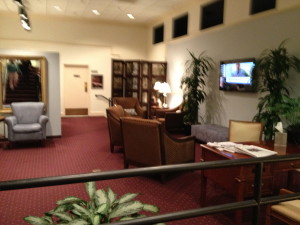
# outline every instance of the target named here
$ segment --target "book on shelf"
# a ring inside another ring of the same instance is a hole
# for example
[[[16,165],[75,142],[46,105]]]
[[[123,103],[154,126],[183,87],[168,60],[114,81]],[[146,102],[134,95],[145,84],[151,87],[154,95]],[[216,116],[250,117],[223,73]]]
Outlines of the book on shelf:
[[[232,142],[210,142],[206,144],[213,147],[221,151],[226,151],[234,153],[239,153],[248,155],[254,157],[265,157],[275,155],[277,154],[277,152],[264,148],[257,146],[253,145],[249,145],[239,144]]]

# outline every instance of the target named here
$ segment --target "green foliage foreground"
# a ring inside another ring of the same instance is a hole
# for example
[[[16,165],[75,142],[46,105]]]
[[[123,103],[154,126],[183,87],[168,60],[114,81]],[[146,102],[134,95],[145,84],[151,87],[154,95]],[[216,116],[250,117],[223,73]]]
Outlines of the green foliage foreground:
[[[45,216],[40,217],[34,216],[28,216],[24,218],[25,221],[33,225],[50,225],[54,224],[61,225],[94,225],[103,224],[120,221],[130,220],[147,216],[141,212],[159,213],[159,209],[157,206],[146,204],[136,200],[133,200],[140,194],[134,193],[129,193],[125,194],[118,199],[116,194],[108,187],[107,190],[102,189],[96,190],[96,186],[95,182],[89,182],[84,184],[91,201],[88,202],[77,197],[70,196],[56,202],[57,206],[56,208],[45,213]],[[158,225],[162,225],[165,223],[161,223]]]

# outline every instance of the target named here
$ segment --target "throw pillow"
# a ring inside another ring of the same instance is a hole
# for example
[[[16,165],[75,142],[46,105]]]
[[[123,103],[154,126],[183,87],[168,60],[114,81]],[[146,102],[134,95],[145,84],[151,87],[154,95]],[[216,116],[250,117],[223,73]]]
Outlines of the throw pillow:
[[[134,108],[127,108],[129,109],[124,109],[125,112],[132,116],[136,116],[137,114]]]

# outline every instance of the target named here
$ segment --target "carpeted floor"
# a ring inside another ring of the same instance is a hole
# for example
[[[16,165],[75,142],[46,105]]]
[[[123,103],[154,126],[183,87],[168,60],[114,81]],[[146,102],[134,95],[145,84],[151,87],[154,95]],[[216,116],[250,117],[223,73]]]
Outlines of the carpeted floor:
[[[109,136],[107,128],[107,120],[103,117],[73,117],[69,118],[62,118],[62,138],[47,139],[44,147],[38,146],[32,144],[22,145],[17,145],[11,149],[0,149],[0,181],[19,179],[64,175],[88,173],[96,170],[106,171],[123,169],[123,158],[122,153],[110,153],[109,146]],[[160,207],[162,213],[172,212],[180,210],[192,209],[199,207],[199,193],[200,185],[199,172],[190,172],[177,175],[163,184],[157,179],[149,177],[138,177],[97,182],[97,188],[105,188],[109,186],[114,191],[120,196],[128,192],[143,193],[137,198],[143,202],[156,205]],[[43,213],[55,207],[55,201],[70,195],[88,199],[83,184],[68,185],[0,192],[0,225],[20,225],[27,224],[21,219],[28,215],[42,216]],[[231,220],[233,213],[213,215],[172,222],[168,222],[169,225],[229,225],[233,224]],[[222,190],[210,183],[207,194],[210,205],[233,201]],[[199,161],[199,147],[197,143],[196,152],[196,156]],[[250,224],[247,221],[252,215],[247,215],[244,224]]]

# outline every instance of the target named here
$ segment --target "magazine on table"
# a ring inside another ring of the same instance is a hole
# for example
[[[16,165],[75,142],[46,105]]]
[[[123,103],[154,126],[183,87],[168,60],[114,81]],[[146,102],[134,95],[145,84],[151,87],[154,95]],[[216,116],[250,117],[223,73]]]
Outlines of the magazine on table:
[[[206,144],[213,147],[221,151],[226,151],[234,153],[240,153],[248,155],[254,157],[265,157],[275,155],[277,154],[277,152],[260,147],[253,145],[249,145],[239,144],[232,142],[210,142]]]

